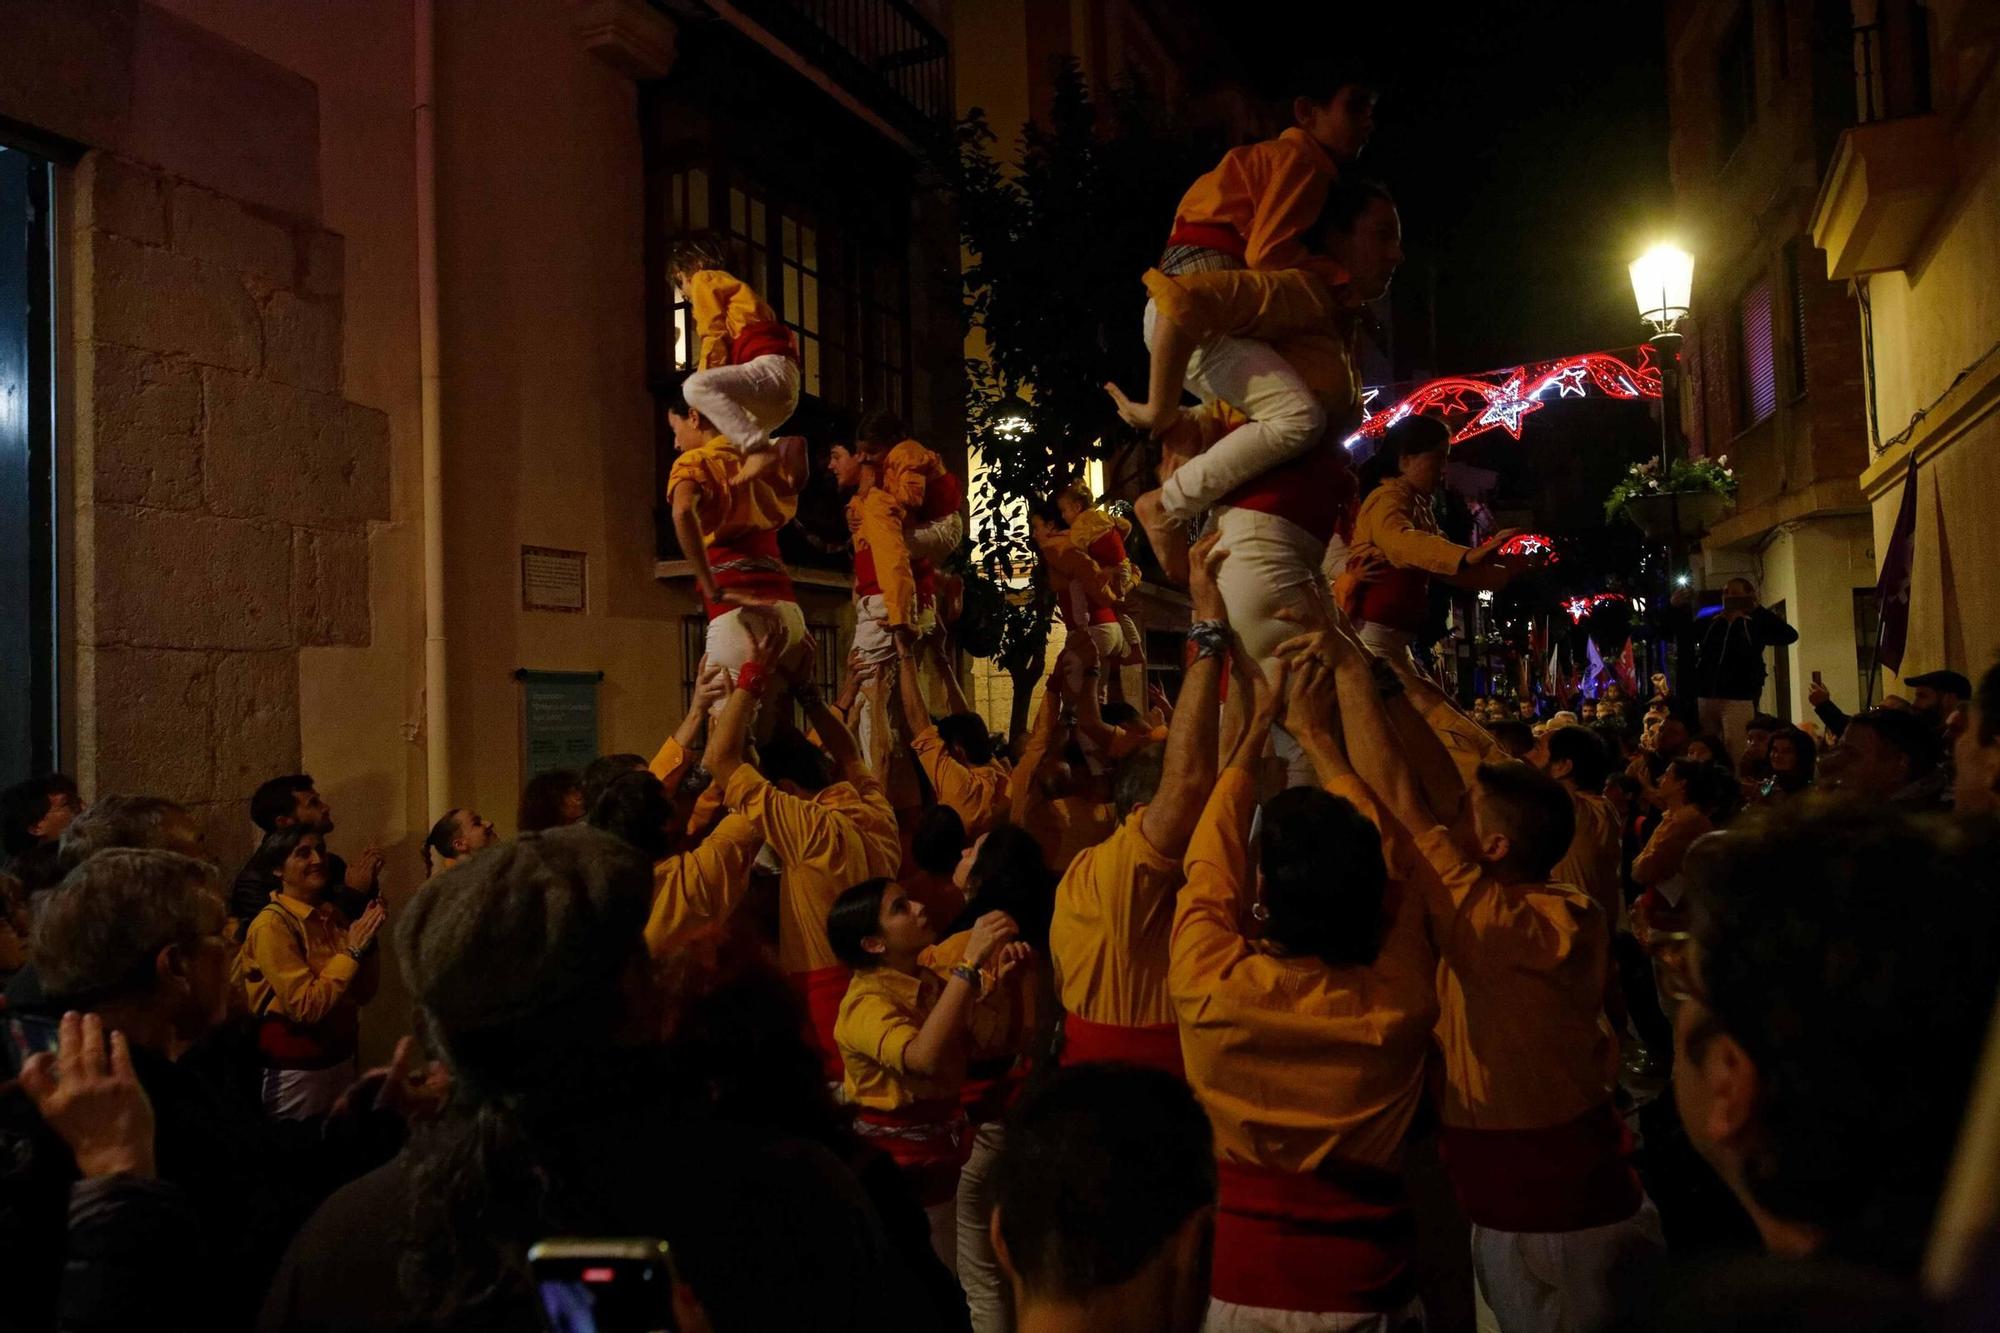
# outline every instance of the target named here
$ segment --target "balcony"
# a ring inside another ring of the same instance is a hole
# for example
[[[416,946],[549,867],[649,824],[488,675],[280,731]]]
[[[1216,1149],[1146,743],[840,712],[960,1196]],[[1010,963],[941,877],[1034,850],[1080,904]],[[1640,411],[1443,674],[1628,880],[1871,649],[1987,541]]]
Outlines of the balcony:
[[[730,24],[814,81],[865,120],[911,150],[927,149],[949,131],[955,112],[947,39],[907,0],[653,0],[664,9],[684,13],[698,8]]]
[[[1948,133],[1940,115],[1933,113],[1859,125],[1844,131],[1835,150],[1811,220],[1812,243],[1826,253],[1830,280],[1904,268],[1912,261],[1953,184],[1954,171]]]

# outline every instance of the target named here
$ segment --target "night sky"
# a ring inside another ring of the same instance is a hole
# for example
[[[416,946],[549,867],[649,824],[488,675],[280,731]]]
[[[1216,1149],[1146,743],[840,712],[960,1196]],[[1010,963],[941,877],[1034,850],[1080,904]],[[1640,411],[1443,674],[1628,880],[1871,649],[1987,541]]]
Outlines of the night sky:
[[[1319,20],[1300,19],[1296,0],[1229,0],[1225,8],[1245,73],[1275,70],[1294,50],[1360,49],[1378,57],[1382,89],[1375,134],[1360,169],[1385,181],[1400,200],[1408,257],[1396,301],[1399,370],[1475,371],[1543,357],[1628,345],[1641,339],[1625,267],[1672,218],[1668,180],[1664,18],[1657,4],[1583,2],[1494,5],[1479,11],[1415,0],[1379,4],[1327,3]],[[1435,293],[1435,356],[1429,355],[1425,297]]]

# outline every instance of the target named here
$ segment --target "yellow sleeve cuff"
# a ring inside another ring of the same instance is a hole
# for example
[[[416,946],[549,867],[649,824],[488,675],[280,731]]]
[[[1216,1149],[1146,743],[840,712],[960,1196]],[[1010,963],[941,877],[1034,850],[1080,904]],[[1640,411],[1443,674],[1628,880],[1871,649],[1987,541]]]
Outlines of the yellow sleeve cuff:
[[[344,951],[335,955],[319,973],[324,980],[350,981],[359,971],[360,963],[349,954]]]

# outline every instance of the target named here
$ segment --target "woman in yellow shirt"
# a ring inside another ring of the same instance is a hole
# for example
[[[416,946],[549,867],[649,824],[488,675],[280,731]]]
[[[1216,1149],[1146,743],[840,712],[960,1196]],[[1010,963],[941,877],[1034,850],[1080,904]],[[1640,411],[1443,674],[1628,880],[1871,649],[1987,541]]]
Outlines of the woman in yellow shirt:
[[[323,896],[329,879],[321,834],[309,825],[287,825],[268,835],[252,863],[258,871],[278,882],[278,890],[246,927],[240,963],[249,1008],[259,1021],[258,1042],[264,1068],[263,1101],[270,1114],[285,1119],[307,1119],[326,1114],[355,1078],[359,1008],[374,996],[381,969],[372,947],[386,915],[379,896],[351,924]]]
[[[827,938],[837,957],[854,972],[834,1027],[835,1044],[844,1066],[844,1098],[857,1108],[859,1133],[880,1145],[908,1174],[931,1223],[933,1246],[946,1265],[955,1267],[957,1178],[971,1142],[959,1092],[965,1078],[968,1023],[976,1000],[998,994],[998,983],[1029,954],[1029,946],[1014,939],[1018,927],[1002,912],[983,914],[967,934],[956,964],[943,976],[923,965],[924,953],[938,942],[924,909],[891,879],[866,880],[840,894],[827,915]]]

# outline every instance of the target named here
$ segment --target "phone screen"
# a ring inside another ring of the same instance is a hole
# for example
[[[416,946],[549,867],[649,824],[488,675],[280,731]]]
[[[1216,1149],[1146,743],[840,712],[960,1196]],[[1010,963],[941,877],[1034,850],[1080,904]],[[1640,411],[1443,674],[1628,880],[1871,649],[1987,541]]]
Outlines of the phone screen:
[[[547,1329],[552,1333],[673,1333],[677,1329],[673,1313],[673,1282],[664,1240],[599,1240],[562,1238],[542,1242],[530,1250],[529,1259]]]

